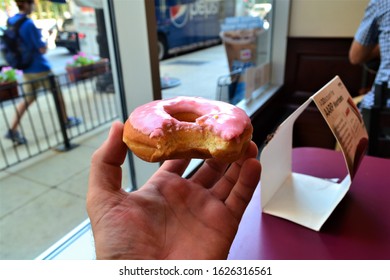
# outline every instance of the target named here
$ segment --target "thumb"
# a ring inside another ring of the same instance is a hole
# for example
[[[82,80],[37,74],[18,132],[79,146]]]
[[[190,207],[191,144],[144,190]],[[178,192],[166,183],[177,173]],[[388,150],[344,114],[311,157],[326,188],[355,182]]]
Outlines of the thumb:
[[[122,140],[123,128],[123,124],[118,121],[113,123],[107,139],[98,150],[96,150],[92,157],[91,167],[89,181],[89,192],[108,190],[117,190],[121,188],[121,184],[122,172],[121,167],[126,157],[127,151],[127,147]]]

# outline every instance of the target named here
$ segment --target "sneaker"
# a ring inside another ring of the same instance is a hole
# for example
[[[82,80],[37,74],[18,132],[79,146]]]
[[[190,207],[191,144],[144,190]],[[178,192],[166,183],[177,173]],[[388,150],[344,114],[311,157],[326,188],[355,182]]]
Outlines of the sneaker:
[[[73,117],[68,117],[67,119],[66,128],[69,128],[77,126],[81,124],[82,122],[83,121],[79,118]]]
[[[5,138],[11,140],[16,144],[18,145],[22,145],[27,143],[27,139],[23,136],[17,131],[12,131],[11,129],[5,134]]]

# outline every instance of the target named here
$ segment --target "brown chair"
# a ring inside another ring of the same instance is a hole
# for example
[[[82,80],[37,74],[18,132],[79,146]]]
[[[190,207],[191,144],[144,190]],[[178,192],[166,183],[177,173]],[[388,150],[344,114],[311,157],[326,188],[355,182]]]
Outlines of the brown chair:
[[[374,104],[372,108],[362,108],[362,114],[367,130],[369,136],[369,140],[368,155],[376,156],[381,157],[390,158],[390,93],[390,89],[387,82],[383,82],[385,83],[375,85],[375,89]]]

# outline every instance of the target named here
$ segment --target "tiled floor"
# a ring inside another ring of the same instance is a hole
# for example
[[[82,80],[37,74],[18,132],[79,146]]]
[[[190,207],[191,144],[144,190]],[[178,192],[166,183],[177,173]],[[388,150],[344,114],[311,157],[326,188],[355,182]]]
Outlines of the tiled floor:
[[[87,218],[85,207],[85,202],[89,169],[91,155],[94,151],[106,138],[110,125],[108,124],[76,140],[78,147],[65,153],[60,153],[53,151],[46,152],[41,155],[0,172],[0,259],[33,259],[44,251]],[[214,98],[216,93],[218,77],[228,73],[227,62],[223,46],[219,45],[202,51],[170,59],[161,63],[160,68],[161,77],[176,77],[180,79],[181,85],[175,88],[164,90],[162,94],[164,98],[180,95],[193,95]],[[125,173],[124,186],[130,184],[130,178]]]

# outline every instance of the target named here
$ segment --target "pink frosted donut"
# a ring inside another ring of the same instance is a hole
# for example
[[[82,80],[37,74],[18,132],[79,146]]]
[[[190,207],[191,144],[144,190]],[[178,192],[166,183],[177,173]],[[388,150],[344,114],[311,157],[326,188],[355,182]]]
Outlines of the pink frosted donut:
[[[150,162],[156,162],[168,159],[187,158],[214,158],[229,162],[237,160],[245,151],[252,137],[253,128],[250,119],[242,109],[224,102],[208,100],[200,97],[178,97],[170,99],[153,101],[137,108],[133,111],[125,123],[123,136],[123,140],[132,151],[143,160]]]

